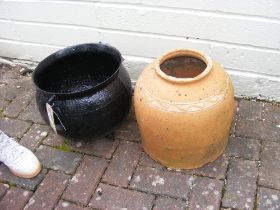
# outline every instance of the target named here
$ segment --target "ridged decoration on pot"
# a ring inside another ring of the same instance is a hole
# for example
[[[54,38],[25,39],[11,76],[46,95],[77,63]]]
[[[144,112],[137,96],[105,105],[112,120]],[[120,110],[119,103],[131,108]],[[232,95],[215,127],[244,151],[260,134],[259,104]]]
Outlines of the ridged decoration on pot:
[[[86,138],[103,135],[107,134],[123,120],[130,110],[132,93],[131,88],[131,82],[129,76],[122,63],[122,58],[120,52],[115,48],[111,46],[98,43],[94,44],[82,44],[65,48],[56,52],[40,62],[33,74],[33,81],[36,87],[36,99],[38,107],[43,119],[59,134],[69,137],[76,138]]]
[[[187,49],[176,49],[163,55],[147,66],[140,76],[136,84],[134,96],[134,103],[137,122],[141,133],[143,146],[146,153],[155,160],[170,168],[181,169],[187,169],[198,168],[209,162],[212,162],[222,154],[227,144],[234,111],[234,95],[232,83],[228,75],[218,63],[212,61],[210,57],[198,51]]]

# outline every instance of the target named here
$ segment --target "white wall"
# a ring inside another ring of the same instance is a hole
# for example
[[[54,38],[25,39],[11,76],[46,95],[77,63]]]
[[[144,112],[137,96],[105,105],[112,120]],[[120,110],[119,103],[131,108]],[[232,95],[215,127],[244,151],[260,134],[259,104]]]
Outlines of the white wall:
[[[230,74],[234,82],[237,96],[245,96],[269,99],[280,101],[280,0],[274,0],[174,0],[86,0],[81,1],[75,0],[10,0],[6,1],[0,0],[0,56],[39,61],[51,53],[65,46],[81,43],[102,41],[118,48],[126,59],[125,63],[128,68],[133,80],[135,80],[146,64],[166,51],[175,48],[193,48],[203,51],[222,64]]]

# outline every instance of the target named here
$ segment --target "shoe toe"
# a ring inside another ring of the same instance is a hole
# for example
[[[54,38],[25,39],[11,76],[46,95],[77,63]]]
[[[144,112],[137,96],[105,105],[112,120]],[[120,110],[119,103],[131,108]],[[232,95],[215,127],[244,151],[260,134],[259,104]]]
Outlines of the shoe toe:
[[[41,164],[38,159],[32,152],[28,150],[18,163],[14,165],[9,167],[11,171],[11,172],[20,177],[26,178],[30,178],[34,177],[39,174],[39,173],[41,170]]]

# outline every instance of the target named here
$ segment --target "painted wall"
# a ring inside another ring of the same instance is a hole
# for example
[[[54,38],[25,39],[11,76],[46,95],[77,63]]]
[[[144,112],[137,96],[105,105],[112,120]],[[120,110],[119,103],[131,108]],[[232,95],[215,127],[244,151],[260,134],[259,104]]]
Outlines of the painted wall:
[[[233,79],[237,96],[245,96],[269,99],[280,101],[280,0],[274,0],[187,0],[81,0],[35,0],[31,1],[20,0],[0,0],[0,56],[14,58],[39,61],[51,53],[65,46],[81,43],[102,41],[118,48],[124,56],[126,65],[133,80],[135,80],[146,64],[166,51],[175,48],[194,48],[205,52],[224,66]]]

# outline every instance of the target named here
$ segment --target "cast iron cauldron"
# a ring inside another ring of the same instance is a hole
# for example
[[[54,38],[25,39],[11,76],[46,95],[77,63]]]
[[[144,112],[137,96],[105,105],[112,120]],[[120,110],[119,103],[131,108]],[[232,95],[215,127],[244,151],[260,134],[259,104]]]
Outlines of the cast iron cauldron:
[[[122,58],[120,52],[114,47],[98,43],[91,44],[82,44],[65,48],[56,52],[40,62],[33,73],[32,77],[33,81],[36,86],[36,97],[37,105],[43,119],[54,127],[58,134],[69,137],[76,138],[85,138],[103,135],[108,133],[124,119],[130,110],[131,102],[131,82],[128,74],[122,64]],[[52,108],[47,113],[46,104]]]

